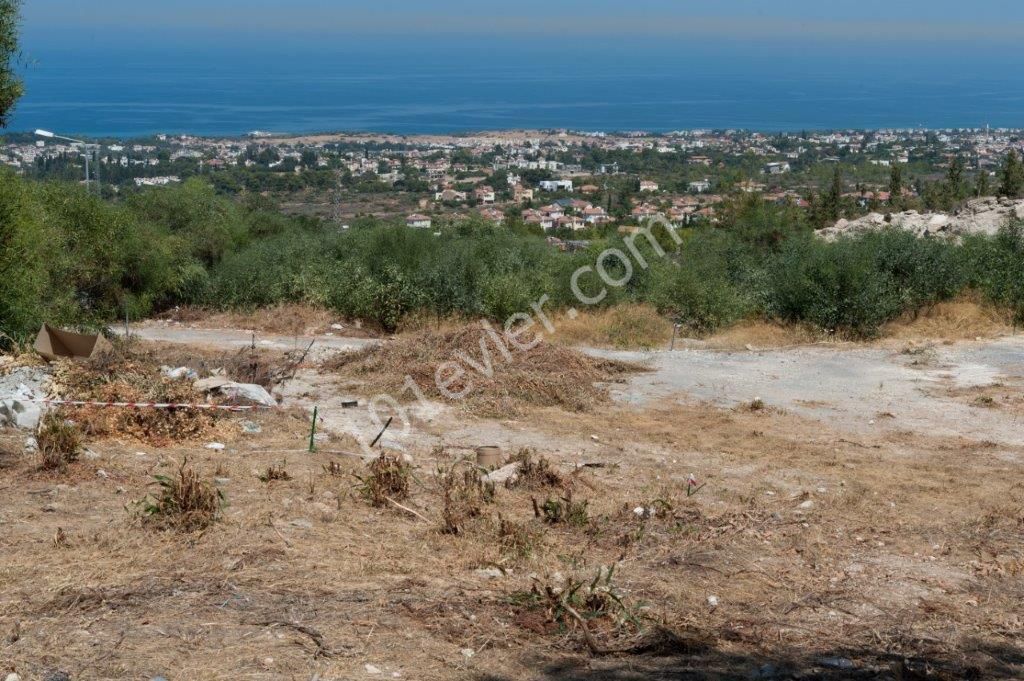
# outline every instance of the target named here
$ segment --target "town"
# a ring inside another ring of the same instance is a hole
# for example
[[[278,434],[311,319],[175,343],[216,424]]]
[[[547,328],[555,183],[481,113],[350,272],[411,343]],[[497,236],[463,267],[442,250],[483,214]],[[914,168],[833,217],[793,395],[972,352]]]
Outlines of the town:
[[[314,215],[343,226],[361,218],[404,220],[409,227],[429,229],[472,218],[531,229],[566,239],[629,231],[656,215],[678,224],[718,221],[721,202],[730,195],[756,194],[773,203],[804,209],[820,228],[840,217],[855,218],[872,211],[949,209],[952,201],[996,192],[998,171],[1009,151],[1024,152],[1024,130],[977,128],[973,129],[800,132],[774,134],[736,130],[695,130],[658,134],[638,132],[515,131],[435,136],[364,134],[280,135],[258,131],[236,139],[162,135],[130,141],[96,139],[86,144],[22,133],[10,134],[0,149],[0,161],[33,179],[82,180],[86,153],[92,161],[90,180],[109,198],[141,188],[176,183],[202,175],[223,195],[255,193],[273,196],[286,212]],[[815,197],[828,190],[838,194],[831,209],[815,204]],[[951,200],[943,185],[952,173],[959,186]]]

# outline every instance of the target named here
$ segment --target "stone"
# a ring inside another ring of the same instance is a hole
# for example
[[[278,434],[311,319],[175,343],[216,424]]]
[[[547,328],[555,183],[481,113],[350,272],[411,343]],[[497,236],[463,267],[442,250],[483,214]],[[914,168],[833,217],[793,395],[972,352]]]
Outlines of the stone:
[[[854,662],[848,658],[840,657],[828,657],[817,660],[821,666],[832,669],[843,670],[853,670],[855,666]]]
[[[213,377],[194,382],[194,386],[201,391],[209,393],[216,393],[231,402],[237,404],[252,404],[273,407],[277,407],[277,401],[261,386],[254,384],[247,384],[237,383],[218,377]]]
[[[21,676],[16,673],[10,673],[5,677],[5,681],[21,681]]]
[[[242,421],[240,424],[243,433],[250,435],[258,434],[262,432],[262,429],[260,425],[254,422],[250,421]]]
[[[370,664],[366,664],[364,668],[367,673],[370,674],[377,675],[382,673],[382,670],[374,665]]]
[[[518,477],[521,466],[521,462],[514,462],[498,469],[484,476],[484,481],[496,484],[504,484],[508,482],[513,481]]]

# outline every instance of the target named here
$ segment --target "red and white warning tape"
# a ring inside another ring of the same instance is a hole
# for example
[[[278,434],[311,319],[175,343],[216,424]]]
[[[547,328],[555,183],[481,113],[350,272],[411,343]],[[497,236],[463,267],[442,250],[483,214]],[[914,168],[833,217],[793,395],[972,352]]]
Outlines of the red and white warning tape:
[[[230,405],[175,403],[138,402],[109,402],[51,399],[42,398],[38,399],[27,399],[11,397],[2,399],[16,399],[21,402],[28,402],[49,405],[76,406],[91,406],[107,408],[148,409],[184,409],[219,410],[237,412],[259,410],[267,410],[277,408],[266,405],[246,405],[242,406]]]

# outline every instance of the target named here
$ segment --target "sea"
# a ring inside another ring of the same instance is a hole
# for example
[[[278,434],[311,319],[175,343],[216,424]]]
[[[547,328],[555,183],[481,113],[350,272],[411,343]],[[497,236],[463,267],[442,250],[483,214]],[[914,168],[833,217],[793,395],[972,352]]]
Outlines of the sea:
[[[1024,127],[1024,76],[1019,53],[986,50],[982,47],[909,45],[903,50],[871,45],[779,44],[599,41],[470,40],[466,38],[326,38],[314,42],[207,38],[190,41],[133,41],[112,36],[109,40],[28,40],[21,69],[26,87],[8,130],[51,129],[62,134],[130,138],[156,134],[239,135],[258,130],[277,133],[341,132],[450,133],[505,129],[567,129],[598,132],[742,128],[767,131],[886,128]]]

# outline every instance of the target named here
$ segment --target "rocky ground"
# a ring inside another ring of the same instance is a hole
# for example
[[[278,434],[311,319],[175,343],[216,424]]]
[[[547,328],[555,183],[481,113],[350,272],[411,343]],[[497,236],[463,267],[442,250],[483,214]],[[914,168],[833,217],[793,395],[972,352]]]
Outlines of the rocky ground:
[[[1024,200],[1014,200],[1003,198],[983,198],[970,201],[957,213],[922,213],[910,211],[888,214],[872,213],[854,220],[841,219],[833,226],[817,231],[818,235],[829,240],[845,235],[852,235],[893,227],[909,231],[922,238],[927,236],[956,238],[971,234],[981,234],[992,235],[1012,220],[1024,219]]]

